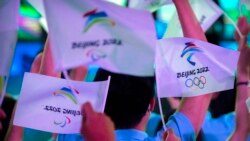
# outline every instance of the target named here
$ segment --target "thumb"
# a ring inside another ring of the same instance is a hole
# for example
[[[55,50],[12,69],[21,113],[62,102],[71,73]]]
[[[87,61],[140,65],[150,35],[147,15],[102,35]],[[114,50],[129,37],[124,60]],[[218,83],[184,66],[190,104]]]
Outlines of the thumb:
[[[83,104],[82,107],[81,111],[82,111],[84,117],[87,118],[92,116],[96,113],[95,112],[92,106],[89,102],[87,102]]]

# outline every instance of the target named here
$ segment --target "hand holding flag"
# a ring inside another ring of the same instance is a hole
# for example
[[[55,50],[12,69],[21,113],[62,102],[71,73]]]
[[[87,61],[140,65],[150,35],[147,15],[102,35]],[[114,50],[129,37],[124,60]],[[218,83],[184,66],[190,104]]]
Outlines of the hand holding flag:
[[[50,132],[57,133],[79,133],[80,131],[81,114],[80,109],[81,104],[89,101],[94,107],[97,112],[103,112],[104,110],[109,84],[109,80],[105,81],[95,82],[83,82],[67,80],[36,74],[29,73],[25,73],[20,95],[18,101],[14,119],[14,125]],[[74,89],[69,87],[67,81],[74,85]],[[39,85],[35,84],[40,81]]]
[[[90,141],[101,141],[99,140],[106,141],[115,141],[115,137],[114,133],[115,127],[114,129],[114,124],[110,118],[106,115],[102,113],[99,113],[95,112],[90,103],[86,102],[88,103],[83,104],[82,107],[83,118],[82,120],[81,133],[83,136],[85,140]],[[94,127],[96,128],[93,128]]]

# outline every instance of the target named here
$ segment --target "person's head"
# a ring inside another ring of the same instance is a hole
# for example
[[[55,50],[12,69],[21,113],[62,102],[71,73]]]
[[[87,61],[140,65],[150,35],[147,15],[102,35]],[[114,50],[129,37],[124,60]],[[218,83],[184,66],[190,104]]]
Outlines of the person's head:
[[[96,81],[106,80],[111,75],[111,80],[108,94],[105,109],[105,113],[113,120],[116,129],[124,129],[133,128],[140,123],[142,119],[146,113],[153,110],[154,106],[154,84],[155,80],[154,77],[138,77],[113,73],[100,69],[97,73],[95,80]]]
[[[235,109],[236,93],[236,86],[235,84],[234,89],[222,91],[217,94],[214,95],[210,103],[209,107],[209,111],[210,111],[213,118],[215,118],[220,117],[220,116],[234,111]],[[236,80],[235,83],[236,85]]]

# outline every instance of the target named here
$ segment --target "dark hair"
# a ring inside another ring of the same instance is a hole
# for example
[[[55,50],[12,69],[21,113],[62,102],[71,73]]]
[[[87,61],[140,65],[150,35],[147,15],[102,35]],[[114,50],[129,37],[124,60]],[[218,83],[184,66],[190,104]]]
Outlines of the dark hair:
[[[228,90],[219,92],[219,94],[217,98],[213,100],[211,100],[210,104],[209,109],[213,118],[215,118],[220,117],[220,116],[234,111],[235,110],[235,106],[236,94],[235,89],[231,89],[233,90]]]
[[[107,98],[105,109],[105,113],[111,118],[115,125],[116,129],[125,129],[132,128],[137,125],[145,114],[148,109],[150,102],[154,96],[154,84],[155,80],[154,77],[139,77],[127,75],[113,73],[102,69],[99,69],[95,78],[95,81],[107,80],[108,76],[111,76],[111,80]]]
[[[223,115],[234,111],[235,109],[236,93],[236,80],[235,78],[234,88],[230,90],[227,90],[219,92],[219,94],[216,98],[211,100],[209,107],[209,109],[213,118],[217,118]]]

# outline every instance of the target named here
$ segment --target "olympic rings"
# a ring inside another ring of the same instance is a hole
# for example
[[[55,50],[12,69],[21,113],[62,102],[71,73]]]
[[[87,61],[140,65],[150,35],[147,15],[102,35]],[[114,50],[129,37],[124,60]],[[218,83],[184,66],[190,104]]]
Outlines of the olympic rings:
[[[196,77],[192,78],[194,79],[188,78],[185,82],[185,86],[189,88],[193,87],[194,85],[200,88],[201,89],[203,89],[206,83],[206,79],[205,76],[200,76],[200,78]]]

